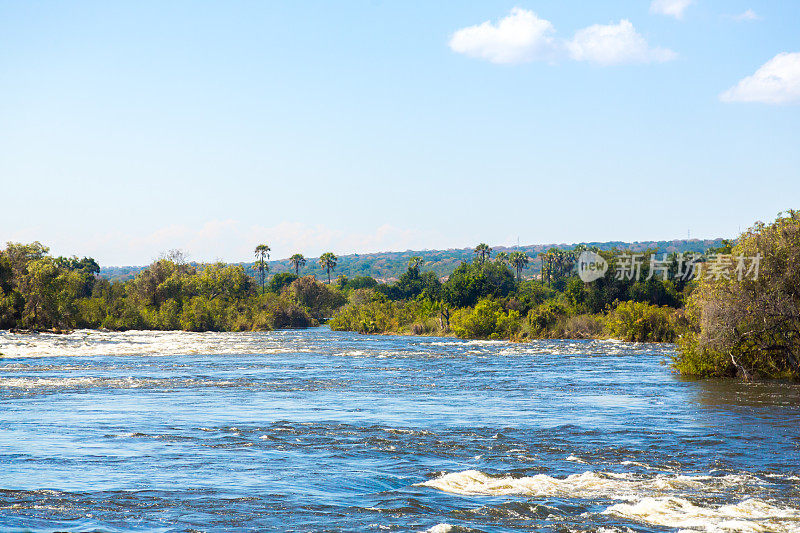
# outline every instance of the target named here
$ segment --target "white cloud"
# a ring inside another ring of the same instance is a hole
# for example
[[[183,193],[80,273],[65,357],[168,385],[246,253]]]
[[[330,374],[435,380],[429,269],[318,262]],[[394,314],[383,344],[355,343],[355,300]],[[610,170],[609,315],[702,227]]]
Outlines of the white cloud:
[[[618,24],[602,25],[594,25],[577,31],[573,39],[566,45],[572,59],[580,61],[588,61],[602,65],[610,65],[630,63],[638,63],[661,62],[674,59],[677,55],[673,51],[663,48],[651,48],[642,35],[638,34],[630,21],[623,19]]]
[[[800,103],[800,52],[792,53],[783,52],[777,55],[762,66],[752,75],[743,79],[733,87],[720,95],[720,99],[724,102],[755,102],[775,104]]]
[[[457,30],[450,39],[449,46],[454,51],[471,57],[483,59],[496,63],[521,63],[536,60],[550,60],[555,53],[554,27],[549,21],[539,18],[534,12],[520,8],[513,8],[510,14],[495,24],[490,21]]]
[[[652,49],[628,20],[621,20],[618,24],[594,25],[577,31],[571,42],[554,38],[555,30],[550,22],[525,9],[513,8],[510,14],[495,24],[489,21],[457,30],[450,39],[449,46],[455,52],[496,63],[521,63],[539,60],[553,60],[565,56],[578,61],[587,61],[602,65],[659,62],[675,59],[676,55],[672,50],[656,47]]]
[[[730,15],[727,17],[738,22],[756,21],[761,19],[761,17],[755,13],[752,9],[748,9],[745,11],[737,15]]]
[[[650,7],[650,11],[653,13],[671,16],[679,20],[683,18],[685,10],[693,3],[693,0],[652,0]]]

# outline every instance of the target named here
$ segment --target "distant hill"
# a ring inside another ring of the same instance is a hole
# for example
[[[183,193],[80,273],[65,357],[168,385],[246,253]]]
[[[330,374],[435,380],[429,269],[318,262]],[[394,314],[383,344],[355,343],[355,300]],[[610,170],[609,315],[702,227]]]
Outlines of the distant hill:
[[[409,259],[415,255],[423,258],[422,270],[432,270],[440,277],[447,277],[463,261],[469,261],[475,258],[471,247],[461,249],[408,251],[400,252],[384,252],[364,254],[354,254],[339,256],[338,266],[332,276],[344,275],[351,278],[357,276],[371,276],[382,281],[390,281],[395,279],[407,268]],[[686,240],[628,242],[616,241],[579,243],[602,250],[621,249],[637,252],[655,250],[661,253],[668,252],[694,252],[701,253],[711,248],[722,246],[722,239],[705,240],[692,239]],[[501,251],[523,251],[531,257],[531,264],[522,274],[526,277],[531,277],[539,271],[540,265],[538,254],[554,247],[565,250],[572,249],[578,244],[544,244],[513,247],[493,246],[493,255]],[[134,277],[146,266],[121,266],[119,267],[101,267],[100,276],[113,280],[126,280]],[[307,258],[307,263],[300,273],[306,275],[313,275],[321,279],[326,278],[326,273],[316,262],[317,258]],[[288,259],[269,261],[270,274],[292,271],[291,265]],[[252,275],[256,275],[251,263],[235,263],[242,265]]]

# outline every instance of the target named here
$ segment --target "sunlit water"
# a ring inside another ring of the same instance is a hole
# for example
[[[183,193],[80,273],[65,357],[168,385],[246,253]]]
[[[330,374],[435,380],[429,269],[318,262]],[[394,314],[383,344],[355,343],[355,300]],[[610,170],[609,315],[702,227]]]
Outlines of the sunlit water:
[[[680,380],[666,366],[672,346],[595,341],[541,341],[524,344],[336,333],[321,329],[267,333],[79,332],[68,335],[16,335],[0,331],[0,493],[0,530],[67,531],[546,531],[800,531],[800,387],[788,383],[752,384]]]

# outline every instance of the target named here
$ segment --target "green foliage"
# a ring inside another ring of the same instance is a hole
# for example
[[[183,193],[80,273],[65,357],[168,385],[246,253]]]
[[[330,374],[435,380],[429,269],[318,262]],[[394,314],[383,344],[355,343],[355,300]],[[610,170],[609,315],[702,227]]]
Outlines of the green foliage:
[[[453,332],[459,337],[466,338],[505,339],[513,337],[521,328],[519,312],[513,310],[507,311],[499,301],[487,298],[482,300],[473,308],[460,309],[455,312],[451,320]]]
[[[421,257],[424,262],[424,270],[430,270],[440,279],[448,277],[462,262],[471,262],[475,256],[472,248],[457,249],[391,252],[343,255],[338,258],[336,272],[351,278],[358,276],[368,276],[384,282],[397,279],[408,267],[409,258],[416,256]],[[722,239],[710,240],[692,240],[655,241],[629,243],[618,241],[585,243],[585,247],[600,250],[626,249],[635,252],[642,252],[646,250],[659,250],[659,253],[686,252],[703,253],[706,249],[722,246]],[[517,247],[495,247],[495,253],[505,252],[509,254],[519,252],[528,256],[530,263],[523,271],[540,274],[539,254],[552,248],[552,245],[526,245]],[[110,280],[125,281],[134,277],[145,267],[125,267],[101,266],[101,276]],[[327,273],[316,261],[308,258],[306,263],[299,268],[305,275],[313,275],[319,279],[327,278]],[[294,272],[295,268],[291,258],[269,261],[270,273]],[[256,278],[258,274],[251,263],[241,263],[248,274]],[[560,249],[577,249],[583,245],[573,246],[559,245]]]
[[[433,302],[429,300],[396,301],[388,300],[383,294],[371,289],[358,289],[351,294],[347,305],[341,308],[329,322],[330,327],[335,330],[354,331],[373,334],[390,332],[420,334],[440,334],[444,332],[442,322],[438,319],[439,307]]]
[[[276,293],[280,293],[284,288],[289,286],[292,283],[299,278],[296,274],[287,272],[274,275],[270,280],[267,287],[270,292]]]
[[[518,284],[515,291],[509,295],[507,305],[509,309],[517,310],[521,316],[526,316],[530,310],[538,306],[548,300],[558,297],[559,293],[553,289],[544,285],[539,281],[525,281]]]
[[[457,336],[468,338],[514,339],[537,338],[594,338],[612,335],[632,340],[666,341],[676,339],[675,311],[662,305],[679,306],[683,297],[674,283],[649,276],[649,266],[643,266],[641,281],[617,278],[615,264],[620,251],[603,252],[612,267],[597,283],[586,284],[573,274],[574,261],[580,250],[566,251],[552,249],[544,255],[548,263],[546,280],[518,281],[507,265],[524,267],[530,259],[524,253],[498,254],[493,262],[489,260],[491,251],[486,245],[475,248],[476,260],[460,264],[442,285],[432,271],[420,272],[418,259],[411,258],[409,266],[396,282],[378,285],[368,298],[359,292],[360,302],[353,299],[334,316],[332,327],[368,333],[385,332],[426,334],[437,331],[446,333],[449,325]],[[614,308],[613,327],[608,327],[602,313]],[[336,286],[347,291],[347,278],[341,276]]]
[[[522,270],[526,268],[530,261],[530,257],[526,253],[519,251],[515,251],[507,255],[508,261],[511,265],[515,268],[517,276],[517,282],[521,281],[521,274]]]
[[[336,267],[338,260],[337,256],[330,252],[326,252],[320,256],[318,262],[321,267],[326,270],[328,281],[329,285],[331,281],[331,273]]]
[[[569,311],[566,305],[559,301],[554,300],[550,300],[530,310],[527,316],[527,332],[531,337],[540,338],[549,338],[561,336],[559,327],[569,315]]]
[[[398,330],[402,324],[398,317],[397,303],[386,300],[376,293],[367,289],[358,289],[351,298],[351,303],[343,307],[328,323],[331,329],[341,331],[355,331],[360,333],[371,334]]]
[[[700,377],[734,377],[738,371],[730,356],[722,351],[699,345],[697,331],[691,331],[678,339],[678,353],[673,359],[673,366],[681,375]]]
[[[800,212],[790,211],[781,215],[771,224],[758,223],[741,235],[734,247],[728,243],[721,249],[722,253],[731,252],[731,256],[722,256],[734,268],[739,266],[739,257],[750,258],[758,257],[758,275],[744,271],[741,276],[734,270],[730,276],[705,275],[690,296],[687,315],[689,323],[686,334],[679,344],[679,354],[675,359],[675,366],[682,374],[701,376],[723,376],[737,374],[747,379],[758,377],[790,377],[800,381]],[[752,260],[745,267],[754,266]]]
[[[369,276],[357,276],[353,278],[348,278],[341,274],[337,279],[337,288],[344,291],[363,289],[370,289],[378,287],[379,284],[377,280]]]
[[[346,297],[341,290],[329,285],[321,283],[312,276],[304,276],[292,282],[285,292],[290,299],[309,311],[312,316],[317,320],[321,321],[332,316],[335,310],[342,306],[346,301]]]
[[[450,330],[460,337],[497,339],[614,337],[634,341],[679,341],[681,351],[674,364],[681,373],[705,376],[723,376],[738,373],[797,377],[800,271],[798,215],[791,213],[771,226],[756,225],[732,249],[734,253],[762,254],[762,277],[756,282],[729,280],[689,283],[650,276],[648,264],[642,264],[640,281],[615,276],[621,250],[599,251],[611,266],[601,279],[585,285],[574,273],[574,260],[580,250],[544,249],[539,260],[541,280],[522,280],[521,272],[532,259],[523,250],[499,251],[491,261],[492,250],[485,243],[463,253],[476,259],[459,263],[444,283],[439,279],[444,262],[430,256],[402,254],[404,269],[393,283],[380,283],[366,273],[372,268],[350,269],[331,285],[331,273],[339,267],[339,258],[329,252],[304,269],[311,274],[299,278],[296,273],[306,264],[302,254],[294,254],[290,266],[267,280],[269,248],[264,245],[256,249],[255,272],[250,265],[188,264],[175,252],[149,265],[127,282],[111,282],[96,275],[100,268],[92,258],[52,257],[41,243],[9,244],[0,254],[0,328],[63,329],[73,328],[223,330],[239,331],[312,326],[329,318],[332,329],[377,333],[447,334]],[[329,283],[318,282],[314,270],[323,272]],[[687,312],[674,310],[690,298]],[[723,243],[722,252],[730,250],[731,243]]]
[[[541,265],[541,278],[548,286],[557,288],[560,291],[564,289],[566,280],[572,273],[577,257],[576,250],[565,250],[554,247],[546,252],[539,254]]]
[[[451,275],[442,287],[442,297],[445,303],[454,308],[473,307],[480,299],[489,297],[498,298],[506,298],[515,288],[514,277],[506,265],[495,262],[484,261],[480,259],[472,263],[462,263]]]
[[[661,274],[650,275],[650,266],[646,261],[641,264],[639,279],[629,279],[618,275],[619,259],[622,253],[621,249],[598,253],[610,264],[604,276],[588,284],[583,284],[576,276],[559,278],[565,293],[570,301],[580,312],[594,314],[604,312],[618,301],[635,301],[660,306],[680,307],[683,303],[683,296],[681,292],[685,287],[686,281],[674,281],[677,264],[673,255],[672,278],[664,280]],[[641,253],[653,253],[652,250]]]
[[[254,267],[258,273],[263,294],[266,276],[266,275],[269,270],[269,263],[268,265],[269,253],[271,250],[269,246],[265,244],[260,244],[255,247],[254,253],[256,260]]]
[[[257,285],[241,266],[220,263],[198,266],[185,263],[180,253],[172,253],[145,268],[133,279],[123,283],[97,278],[98,264],[91,258],[52,258],[40,243],[25,245],[9,243],[6,249],[0,252],[0,327],[40,330],[61,330],[74,328],[147,329],[206,331],[253,330],[283,327],[305,327],[318,323],[314,316],[329,316],[341,298],[305,297],[302,304],[294,293],[258,295]],[[270,282],[276,293],[298,280],[293,274],[283,274]]]
[[[289,258],[290,263],[295,272],[294,272],[296,276],[299,276],[299,271],[307,262],[305,258],[302,254],[296,253]]]
[[[673,312],[670,308],[657,306],[642,302],[628,301],[626,302],[619,302],[607,317],[607,329],[611,335],[622,340],[634,342],[673,342],[676,337],[676,330],[673,323]]]
[[[492,250],[488,245],[484,243],[480,243],[474,250],[475,255],[476,254],[477,258],[480,263],[485,263],[487,259],[491,256]]]
[[[400,277],[397,283],[381,285],[376,289],[390,299],[395,300],[425,298],[434,300],[438,300],[441,292],[442,284],[433,272],[420,273],[419,267],[413,266],[407,269]]]

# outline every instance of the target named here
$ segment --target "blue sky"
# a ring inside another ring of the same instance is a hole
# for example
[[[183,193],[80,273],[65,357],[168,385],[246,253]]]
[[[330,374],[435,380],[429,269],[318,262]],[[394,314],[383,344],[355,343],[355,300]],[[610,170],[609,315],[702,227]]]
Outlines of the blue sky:
[[[58,254],[91,255],[106,265],[145,264],[167,249],[182,248],[195,260],[249,261],[256,243],[269,243],[276,259],[299,251],[307,255],[469,246],[482,241],[497,245],[614,240],[649,240],[691,237],[731,237],[757,220],[769,220],[800,201],[800,2],[679,0],[586,2],[373,2],[0,2],[0,242],[40,240]]]

